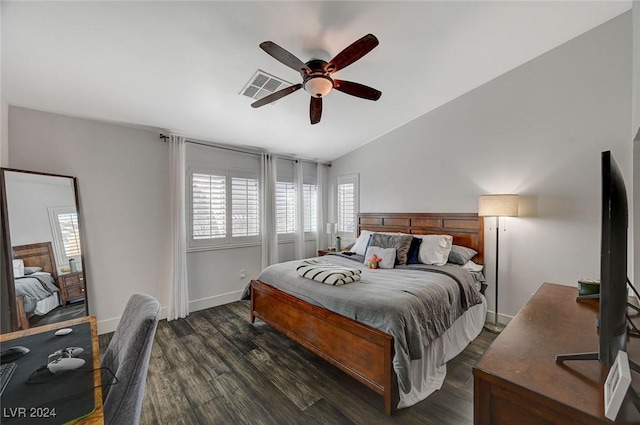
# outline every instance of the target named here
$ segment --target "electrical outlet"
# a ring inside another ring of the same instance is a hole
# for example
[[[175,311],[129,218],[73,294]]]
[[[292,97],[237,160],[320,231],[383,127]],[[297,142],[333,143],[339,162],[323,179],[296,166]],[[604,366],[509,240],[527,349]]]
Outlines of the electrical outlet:
[[[240,276],[241,280],[245,279],[246,275],[246,271],[244,270],[240,270]]]

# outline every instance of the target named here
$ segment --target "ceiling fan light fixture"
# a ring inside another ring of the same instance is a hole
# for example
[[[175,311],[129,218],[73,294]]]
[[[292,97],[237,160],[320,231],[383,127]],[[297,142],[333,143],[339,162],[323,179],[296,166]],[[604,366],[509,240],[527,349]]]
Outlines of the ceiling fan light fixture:
[[[307,79],[304,83],[304,88],[312,97],[320,98],[324,97],[332,90],[333,86],[333,82],[330,78],[323,76],[317,76]]]

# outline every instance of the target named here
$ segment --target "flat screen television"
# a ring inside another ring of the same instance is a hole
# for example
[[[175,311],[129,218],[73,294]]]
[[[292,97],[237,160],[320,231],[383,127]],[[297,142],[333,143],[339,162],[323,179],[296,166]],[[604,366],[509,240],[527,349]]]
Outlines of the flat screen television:
[[[627,331],[627,258],[628,206],[625,184],[621,173],[610,151],[602,152],[602,213],[601,236],[600,304],[599,319],[600,324],[599,335],[599,361],[604,364],[612,365],[617,355],[619,350],[626,351]]]
[[[606,365],[613,365],[619,350],[626,351],[627,331],[627,243],[628,221],[628,205],[625,184],[621,173],[610,151],[602,152],[602,198],[601,243],[600,294],[595,296],[599,298],[599,352],[560,355],[556,356],[556,361],[577,360],[597,360]],[[587,296],[579,298],[592,298],[592,296]]]

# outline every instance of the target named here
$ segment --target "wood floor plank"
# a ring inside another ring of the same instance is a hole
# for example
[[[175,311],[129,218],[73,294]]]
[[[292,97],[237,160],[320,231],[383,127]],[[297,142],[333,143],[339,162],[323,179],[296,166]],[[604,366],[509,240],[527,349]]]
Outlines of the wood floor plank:
[[[447,364],[447,377],[441,389],[414,406],[396,411],[390,416],[385,415],[381,397],[341,371],[260,321],[250,324],[248,302],[242,301],[192,313],[185,319],[170,322],[160,321],[152,352],[140,425],[168,424],[227,425],[241,424],[254,425],[323,425],[327,424],[354,425],[473,425],[473,383],[471,369],[496,336],[485,331],[461,353]],[[112,334],[100,335],[100,350],[104,353]]]
[[[266,377],[247,360],[240,348],[227,339],[221,332],[208,334],[208,338],[203,342],[222,359],[232,372],[232,376],[236,379],[239,387],[246,388],[246,391],[250,392],[255,404],[268,406],[271,410],[276,405],[278,411],[280,424],[290,424],[294,425],[300,423],[301,413],[294,403],[290,400]],[[215,316],[208,316],[210,319],[215,321]]]
[[[190,411],[191,408],[188,400],[179,384],[179,375],[174,374],[172,370],[165,370],[157,371],[150,367],[147,378],[146,395],[149,397],[155,412],[155,417],[159,423],[173,423],[168,421],[177,413]]]
[[[324,399],[320,399],[307,409],[305,411],[309,424],[320,425],[355,425],[355,423],[345,416],[341,411]]]
[[[257,348],[246,355],[247,359],[259,370],[284,394],[292,401],[294,402],[299,409],[304,410],[319,400],[320,396],[301,379],[300,375],[293,373],[290,369],[280,367],[264,350]]]

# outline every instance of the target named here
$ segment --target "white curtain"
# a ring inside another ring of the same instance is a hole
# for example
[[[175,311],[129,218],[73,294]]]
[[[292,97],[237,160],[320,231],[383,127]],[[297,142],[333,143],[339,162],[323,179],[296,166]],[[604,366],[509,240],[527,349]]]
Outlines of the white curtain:
[[[278,244],[276,222],[276,189],[277,167],[277,156],[263,153],[261,157],[261,195],[262,201],[261,218],[262,256],[262,267],[263,269],[270,265],[278,262]]]
[[[168,140],[170,152],[170,197],[171,211],[170,215],[171,223],[171,293],[167,320],[173,320],[186,317],[189,313],[188,306],[188,285],[186,255],[186,192],[186,145],[184,137],[171,135]]]
[[[303,166],[302,161],[299,160],[294,162],[294,186],[296,203],[295,208],[296,217],[295,218],[295,227],[294,250],[296,259],[301,259],[306,257],[305,253],[304,214],[303,171]]]
[[[326,173],[325,166],[319,162],[317,164],[317,178],[316,182],[317,186],[317,196],[316,219],[316,230],[317,228],[316,247],[317,250],[325,249],[329,246],[326,240],[325,225],[325,213],[324,215],[325,207],[324,197],[326,182]]]

